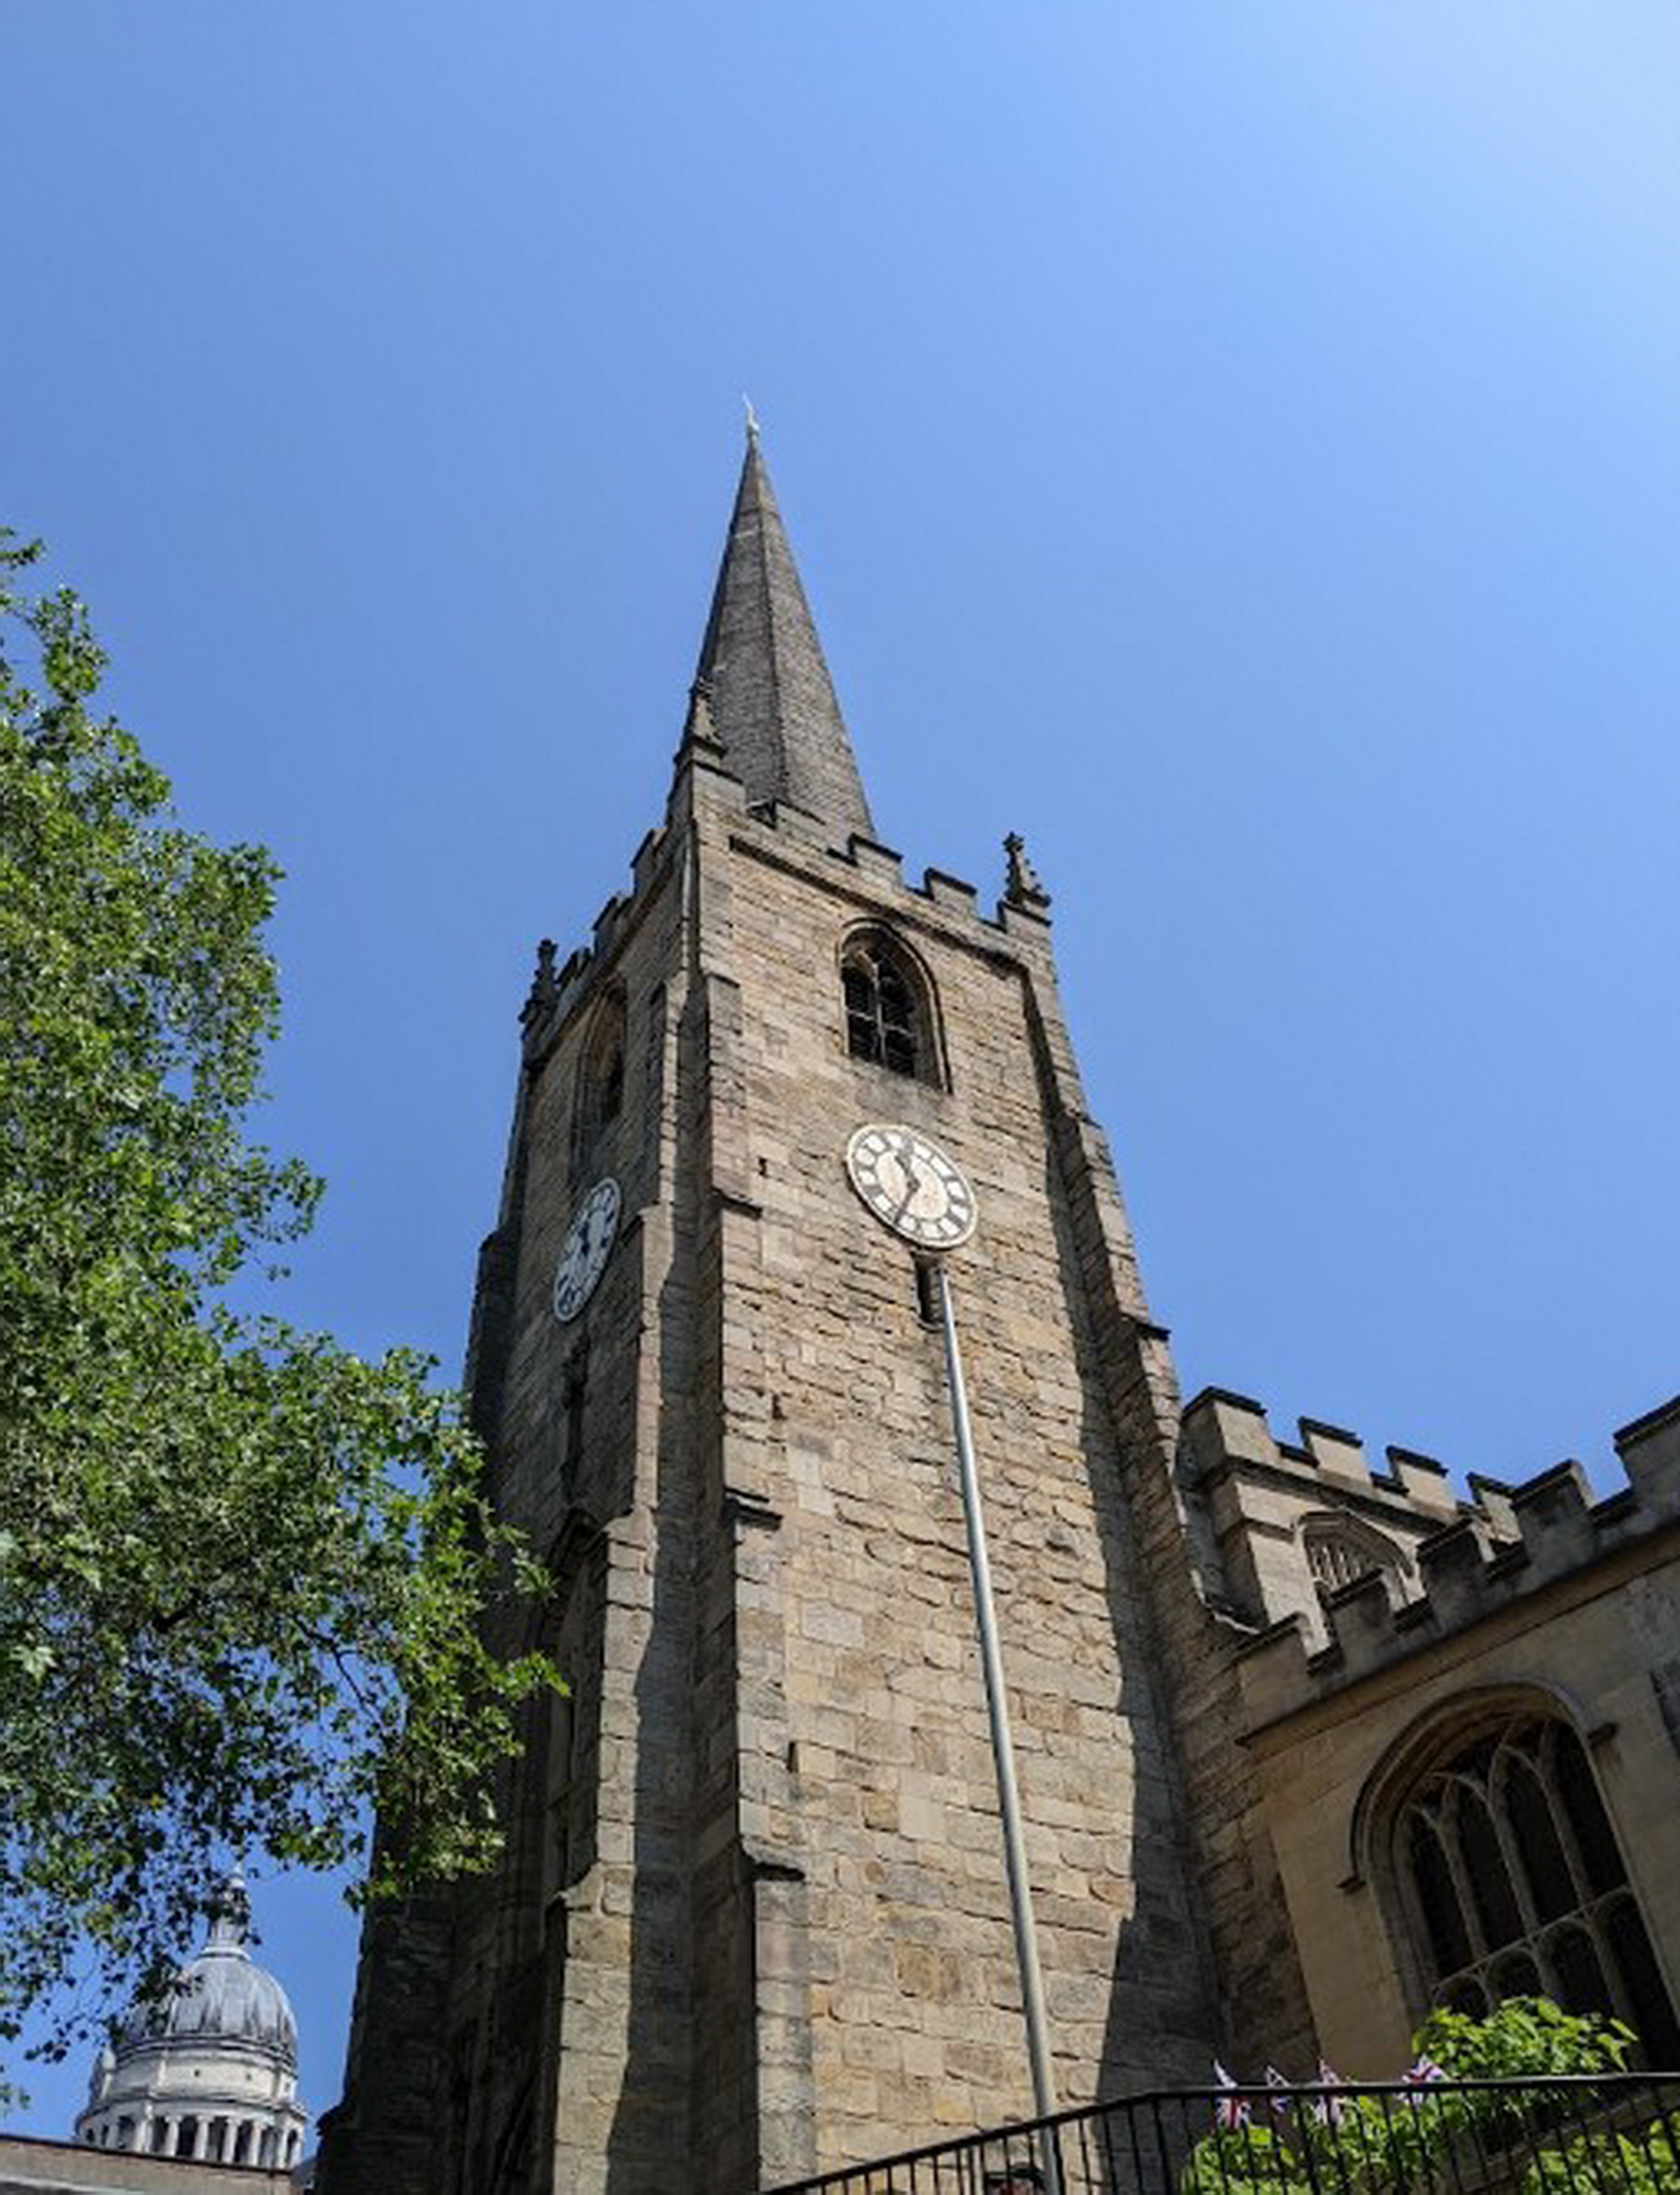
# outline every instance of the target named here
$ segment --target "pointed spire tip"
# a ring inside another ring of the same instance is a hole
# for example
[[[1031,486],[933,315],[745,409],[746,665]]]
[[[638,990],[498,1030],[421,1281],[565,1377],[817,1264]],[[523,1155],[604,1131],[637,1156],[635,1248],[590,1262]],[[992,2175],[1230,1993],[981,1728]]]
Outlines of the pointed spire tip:
[[[698,678],[706,683],[701,719],[747,792],[749,805],[783,802],[846,834],[876,835],[829,673],[759,446],[760,423],[748,400],[746,448],[698,665]],[[690,696],[690,742],[698,710]]]

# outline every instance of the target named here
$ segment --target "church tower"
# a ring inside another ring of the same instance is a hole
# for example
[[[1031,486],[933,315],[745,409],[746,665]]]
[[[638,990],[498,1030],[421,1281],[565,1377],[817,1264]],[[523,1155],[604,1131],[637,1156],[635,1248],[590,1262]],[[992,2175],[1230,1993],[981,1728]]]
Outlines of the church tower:
[[[325,2194],[735,2195],[1033,2109],[940,1333],[914,1259],[853,1194],[843,1157],[860,1123],[908,1122],[950,1153],[975,1189],[978,1229],[951,1257],[985,1497],[1056,2082],[1063,2103],[1205,2076],[1217,2020],[1208,1916],[1187,1839],[1218,1731],[1189,1760],[1172,1735],[1205,1629],[1171,1473],[1178,1411],[1165,1334],[1150,1322],[1105,1140],[1088,1115],[1056,993],[1047,898],[1015,840],[999,905],[936,868],[910,882],[876,828],[757,441],[751,433],[664,817],[636,852],[631,883],[563,964],[545,943],[524,1015],[518,1095],[500,1214],[481,1255],[468,1370],[498,1511],[524,1527],[558,1579],[551,1646],[569,1680],[510,1780],[507,1862],[496,1878],[373,1917],[365,1940],[344,2099],[324,2130]]]

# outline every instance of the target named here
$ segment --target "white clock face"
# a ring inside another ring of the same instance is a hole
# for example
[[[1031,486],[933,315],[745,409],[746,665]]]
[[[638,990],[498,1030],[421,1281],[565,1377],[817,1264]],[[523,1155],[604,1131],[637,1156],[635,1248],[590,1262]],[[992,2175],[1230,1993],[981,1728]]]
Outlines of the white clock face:
[[[949,1250],[968,1239],[974,1230],[977,1215],[974,1193],[960,1169],[940,1148],[915,1129],[902,1124],[870,1123],[856,1130],[849,1141],[846,1161],[849,1175],[860,1196],[877,1218],[911,1244],[931,1251]]]
[[[619,1185],[612,1178],[605,1178],[591,1188],[578,1207],[566,1236],[556,1270],[553,1294],[554,1314],[562,1323],[570,1321],[584,1307],[599,1279],[615,1239],[621,1204]]]

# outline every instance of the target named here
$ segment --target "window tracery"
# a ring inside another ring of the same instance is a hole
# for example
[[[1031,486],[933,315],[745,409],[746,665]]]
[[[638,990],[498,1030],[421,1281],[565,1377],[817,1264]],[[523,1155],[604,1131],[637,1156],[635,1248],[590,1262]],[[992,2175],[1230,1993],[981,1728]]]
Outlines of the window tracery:
[[[1401,1559],[1398,1550],[1381,1535],[1339,1517],[1307,1518],[1301,1528],[1301,1537],[1309,1573],[1320,1593],[1331,1593],[1377,1571],[1391,1579],[1400,1571]]]
[[[1411,1786],[1393,1818],[1391,1858],[1414,1949],[1432,2001],[1479,2017],[1508,1996],[1544,1993],[1574,2011],[1599,2011],[1626,2021],[1640,2035],[1649,2063],[1666,2064],[1680,2055],[1680,2029],[1590,1761],[1575,1731],[1556,1717],[1528,1713],[1481,1730],[1433,1763]]]
[[[895,1073],[931,1083],[940,1081],[932,1009],[928,984],[909,954],[883,931],[868,930],[849,939],[842,956],[841,976],[847,1047],[850,1056],[881,1065]]]

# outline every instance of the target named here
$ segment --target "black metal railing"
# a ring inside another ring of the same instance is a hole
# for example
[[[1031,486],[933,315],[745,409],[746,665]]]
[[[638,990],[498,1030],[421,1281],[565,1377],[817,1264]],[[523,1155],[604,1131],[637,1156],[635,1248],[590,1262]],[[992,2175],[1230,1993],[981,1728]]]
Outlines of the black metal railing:
[[[1000,2128],[825,2173],[774,2190],[772,2195],[1680,2195],[1680,2072],[1534,2076],[1520,2079],[1263,2086],[1150,2093]]]

